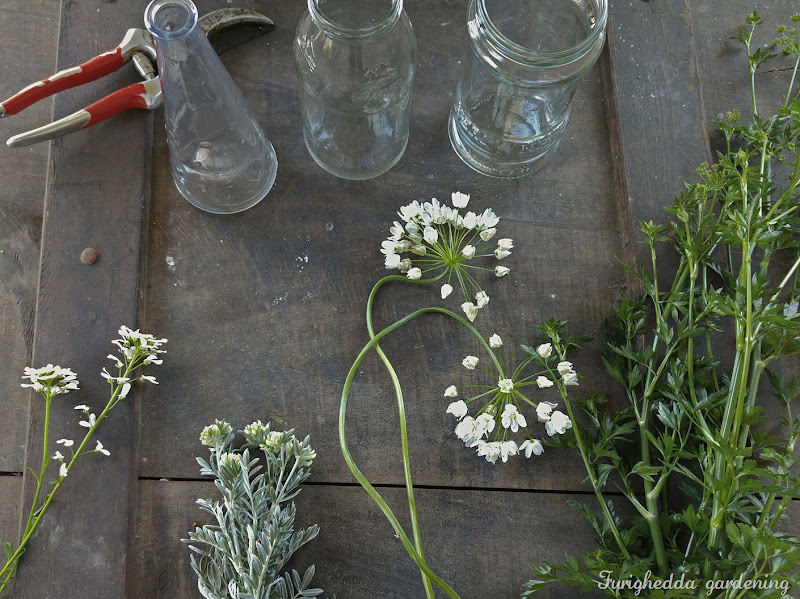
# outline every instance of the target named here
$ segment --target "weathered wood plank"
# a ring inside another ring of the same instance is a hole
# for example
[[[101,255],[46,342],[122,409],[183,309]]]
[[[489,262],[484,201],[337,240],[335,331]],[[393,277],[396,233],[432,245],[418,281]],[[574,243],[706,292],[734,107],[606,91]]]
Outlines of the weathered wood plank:
[[[4,348],[4,361],[0,373],[0,411],[6,424],[0,439],[0,471],[22,472],[28,417],[28,395],[19,385],[24,366],[29,365],[32,351],[41,228],[47,164],[48,146],[44,144],[13,150],[0,142],[0,180],[4,186],[0,198],[0,347]],[[60,3],[56,0],[45,0],[33,3],[22,0],[9,0],[0,5],[0,98],[6,98],[31,83],[32,79],[46,73],[54,73]],[[42,125],[51,118],[52,101],[44,101],[13,117],[0,121],[0,137],[3,141],[13,134]]]
[[[717,3],[691,2],[691,12],[697,51],[697,60],[708,120],[721,120],[729,110],[738,109],[747,123],[752,110],[750,80],[745,48],[738,42],[730,38],[745,26],[746,16],[756,8],[765,24],[758,28],[754,42],[754,48],[769,44],[776,35],[775,30],[779,24],[790,24],[790,17],[797,12],[797,4],[789,0],[760,1],[720,10]],[[791,77],[792,59],[786,56],[779,56],[757,72],[756,82],[759,111],[762,116],[771,116],[783,101]],[[712,129],[710,136],[714,149],[724,151],[724,137]]]
[[[399,206],[417,198],[448,198],[453,189],[471,193],[474,210],[492,206],[502,218],[500,234],[518,240],[513,255],[505,261],[513,274],[486,282],[491,304],[475,323],[487,337],[496,331],[505,339],[504,362],[522,359],[518,344],[537,341],[536,326],[549,316],[571,319],[575,330],[596,335],[624,277],[613,257],[621,253],[602,86],[597,68],[588,74],[577,92],[572,122],[555,161],[533,178],[505,181],[480,176],[461,163],[448,144],[446,127],[451,95],[466,44],[465,3],[407,2],[407,11],[414,24],[420,50],[419,69],[413,94],[410,145],[396,168],[372,181],[349,182],[336,179],[316,166],[303,145],[290,48],[303,3],[272,4],[265,10],[278,26],[272,33],[223,57],[276,148],[280,165],[275,187],[261,204],[242,214],[223,218],[199,212],[179,197],[171,181],[161,126],[157,126],[145,328],[171,339],[168,359],[160,370],[160,387],[145,390],[142,402],[142,476],[191,478],[197,432],[217,415],[241,426],[258,418],[311,435],[320,455],[315,472],[316,481],[348,482],[352,479],[339,453],[336,431],[340,389],[353,359],[367,340],[362,310],[372,284],[386,273],[379,249]],[[430,485],[452,484],[508,488],[579,488],[583,474],[579,462],[550,452],[538,459],[492,468],[456,440],[442,391],[451,384],[478,380],[460,365],[464,355],[478,351],[478,345],[454,324],[432,316],[412,325],[383,345],[399,370],[407,397],[415,481]],[[379,363],[370,359],[354,384],[349,435],[359,464],[378,482],[395,483],[402,481],[395,407],[388,380]],[[436,289],[412,289],[399,284],[381,294],[375,320],[382,326],[420,306],[434,304],[459,309],[455,295],[443,303]],[[576,359],[587,391],[604,387],[599,356],[590,352]]]
[[[20,516],[20,498],[22,487],[22,476],[0,476],[0,545],[6,541],[14,543],[18,542],[18,528]],[[5,553],[3,553],[3,563],[5,563]]]
[[[144,208],[149,195],[149,160],[152,131],[150,115],[138,111],[125,114],[52,143],[48,191],[46,201],[34,351],[35,364],[51,362],[72,367],[79,375],[82,390],[54,403],[51,434],[73,438],[82,433],[72,406],[79,401],[98,409],[107,401],[108,384],[98,375],[119,325],[136,323],[141,229]],[[132,573],[131,561],[135,505],[137,420],[132,396],[116,408],[97,435],[112,452],[111,457],[89,456],[72,472],[20,564],[16,597],[70,596],[123,598]],[[139,25],[146,1],[128,3],[66,2],[62,8],[58,68],[70,67],[116,45],[130,25]],[[130,68],[96,83],[57,95],[54,114],[58,118],[137,78]],[[27,458],[35,464],[40,458],[40,439],[43,415],[40,402],[33,403]],[[101,259],[95,266],[84,266],[78,258],[82,250],[90,245],[100,249]],[[33,481],[25,481],[29,500]]]
[[[658,2],[644,2],[640,0],[613,0],[610,4],[607,47],[608,53],[604,71],[612,133],[611,140],[616,169],[619,211],[626,250],[625,259],[630,262],[638,256],[640,261],[646,248],[640,244],[641,235],[637,227],[641,221],[663,222],[665,218],[662,207],[683,190],[683,182],[695,180],[695,172],[700,163],[711,159],[701,89],[696,66],[695,43],[688,0],[669,0]]]
[[[561,560],[566,552],[576,556],[591,549],[591,534],[581,517],[565,503],[568,499],[584,501],[585,497],[551,493],[458,491],[420,489],[417,496],[427,559],[435,571],[464,597],[519,597],[523,583],[529,579],[530,563]],[[297,498],[298,527],[319,523],[321,534],[295,556],[294,567],[301,571],[314,562],[316,569],[315,583],[329,594],[350,599],[403,599],[424,596],[418,572],[381,512],[360,487],[308,485]],[[194,503],[197,497],[214,498],[218,492],[210,482],[141,481],[138,533],[140,548],[137,554],[135,597],[143,599],[190,597],[196,594],[196,578],[189,564],[189,549],[180,541],[194,525],[208,523],[207,517]],[[380,490],[400,518],[404,516],[402,488]],[[543,599],[571,596],[575,591],[561,587],[540,594]]]

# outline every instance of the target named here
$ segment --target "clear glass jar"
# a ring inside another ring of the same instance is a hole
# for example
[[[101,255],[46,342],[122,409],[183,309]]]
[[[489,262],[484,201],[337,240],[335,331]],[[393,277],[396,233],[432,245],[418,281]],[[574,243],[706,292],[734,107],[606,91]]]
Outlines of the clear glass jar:
[[[539,169],[554,152],[569,120],[573,96],[580,79],[596,61],[604,45],[607,14],[607,0],[470,0],[467,18],[469,42],[465,64],[456,89],[449,121],[449,132],[452,145],[464,162],[480,173],[498,177],[514,177],[526,175]]]
[[[274,182],[277,170],[277,161],[274,149],[250,111],[242,95],[197,23],[197,10],[191,0],[152,0],[145,12],[145,25],[156,41],[158,67],[164,103],[166,131],[174,182],[185,199],[202,210],[214,213],[235,213],[253,206],[266,196]]]
[[[325,170],[341,178],[355,180],[373,178],[387,171],[399,161],[408,142],[410,98],[417,57],[417,45],[411,24],[403,9],[403,0],[308,0],[308,10],[299,23],[294,43],[294,56],[299,82],[305,144],[312,157]]]

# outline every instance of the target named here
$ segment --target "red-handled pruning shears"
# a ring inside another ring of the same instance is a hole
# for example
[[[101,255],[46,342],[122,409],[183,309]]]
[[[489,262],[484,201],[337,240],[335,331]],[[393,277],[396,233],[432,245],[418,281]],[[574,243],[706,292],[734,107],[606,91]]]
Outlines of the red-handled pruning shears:
[[[32,84],[0,104],[0,117],[14,115],[35,103],[58,92],[94,81],[115,71],[131,60],[144,81],[127,86],[55,122],[9,138],[6,144],[12,147],[19,147],[51,139],[91,126],[125,110],[136,108],[151,110],[161,106],[161,88],[155,65],[156,59],[156,47],[149,33],[139,28],[129,29],[118,46],[80,65],[63,70],[48,78]],[[242,9],[224,9],[207,14],[198,21],[201,28],[209,38],[223,29],[236,25],[254,25],[254,36],[274,29],[274,22],[259,13]],[[251,36],[228,44],[227,49],[251,38]]]

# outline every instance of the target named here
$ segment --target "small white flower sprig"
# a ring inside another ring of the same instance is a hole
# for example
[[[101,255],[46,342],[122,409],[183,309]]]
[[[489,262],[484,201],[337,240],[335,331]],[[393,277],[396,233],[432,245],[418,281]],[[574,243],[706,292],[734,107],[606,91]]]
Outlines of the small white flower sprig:
[[[480,309],[488,305],[489,297],[469,271],[492,271],[496,277],[502,277],[511,272],[509,268],[499,265],[493,268],[478,265],[481,259],[490,258],[501,260],[509,256],[513,247],[513,239],[503,238],[495,242],[490,241],[496,236],[499,219],[491,209],[487,208],[480,215],[470,211],[462,215],[459,210],[466,208],[471,196],[455,191],[451,197],[453,207],[442,204],[436,199],[422,203],[416,200],[400,209],[399,215],[405,224],[395,221],[390,229],[390,236],[383,242],[381,251],[385,256],[385,266],[390,269],[397,269],[409,279],[446,280],[441,288],[441,295],[444,300],[454,291],[453,284],[458,284],[463,295],[462,309],[470,321],[474,321]]]
[[[9,543],[5,543],[7,561],[0,571],[0,595],[13,579],[20,558],[60,488],[80,457],[90,453],[96,453],[109,456],[111,452],[97,439],[93,449],[89,449],[93,435],[110,410],[120,401],[127,397],[133,383],[139,381],[157,384],[155,377],[145,375],[133,376],[133,372],[146,365],[163,363],[159,356],[166,351],[160,348],[167,341],[123,326],[118,331],[120,338],[112,342],[119,349],[119,356],[112,354],[108,356],[117,368],[116,376],[112,376],[104,367],[101,374],[111,385],[110,397],[104,408],[97,415],[88,405],[80,404],[74,408],[83,414],[78,426],[88,429],[80,442],[67,438],[58,439],[55,444],[59,447],[51,455],[50,436],[50,420],[52,400],[58,396],[79,389],[77,376],[72,370],[51,364],[38,368],[25,367],[23,379],[28,380],[20,386],[30,388],[44,398],[45,410],[42,460],[38,474],[27,464],[26,468],[36,479],[37,484],[24,532],[19,546],[15,548]],[[52,462],[59,463],[57,478],[47,481],[45,476]],[[41,505],[39,501],[46,487],[51,487],[42,500]]]
[[[478,357],[469,355],[463,360],[462,365],[469,370],[480,370],[493,379],[492,384],[477,384],[458,387],[451,385],[444,391],[444,397],[452,399],[457,398],[460,392],[466,392],[469,397],[449,403],[446,411],[458,419],[454,434],[470,448],[476,448],[477,454],[493,465],[500,459],[506,463],[511,456],[524,454],[526,458],[543,453],[543,443],[528,432],[528,421],[521,408],[529,407],[533,409],[539,423],[543,423],[548,436],[562,435],[573,426],[571,417],[556,409],[559,404],[548,401],[533,402],[525,393],[525,389],[546,389],[556,384],[561,388],[578,384],[578,376],[571,363],[560,359],[552,343],[543,343],[535,349],[523,346],[528,356],[515,370],[511,376],[507,376],[502,367],[498,351],[503,345],[502,337],[494,333],[487,342],[493,353],[493,362],[498,371],[496,375],[482,368]],[[511,434],[520,431],[529,436],[520,444],[510,438]],[[477,405],[484,402],[473,416],[469,415],[469,404],[473,403]],[[539,367],[537,371],[529,374],[524,371],[530,363]],[[487,440],[493,432],[492,440]]]

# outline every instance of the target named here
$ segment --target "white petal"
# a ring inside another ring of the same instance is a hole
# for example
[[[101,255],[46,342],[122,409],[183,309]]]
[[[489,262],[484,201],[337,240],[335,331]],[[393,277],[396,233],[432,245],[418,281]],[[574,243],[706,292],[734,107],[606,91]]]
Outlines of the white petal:
[[[465,208],[469,201],[471,195],[461,193],[456,191],[451,194],[451,200],[453,204],[456,208]]]
[[[452,286],[448,284],[444,284],[441,289],[441,295],[442,299],[446,298],[451,294],[453,290]]]

